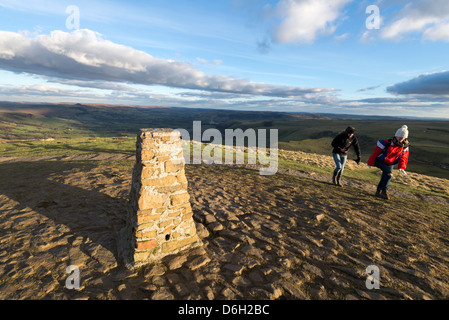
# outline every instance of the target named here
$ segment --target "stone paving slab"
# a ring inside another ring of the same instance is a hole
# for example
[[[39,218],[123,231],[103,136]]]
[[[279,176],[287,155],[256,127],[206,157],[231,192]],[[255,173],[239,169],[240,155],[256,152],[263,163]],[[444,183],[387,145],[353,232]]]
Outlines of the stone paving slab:
[[[3,163],[0,167],[3,180],[0,184],[0,299],[205,299],[227,300],[239,299],[444,299],[449,297],[449,244],[445,238],[449,225],[439,212],[423,214],[404,203],[378,206],[367,191],[356,189],[337,190],[325,182],[282,174],[272,177],[259,176],[256,171],[237,168],[197,165],[187,166],[186,171],[197,230],[203,242],[202,247],[180,254],[166,257],[159,262],[134,270],[126,270],[117,257],[117,230],[124,226],[130,173],[121,168],[78,165],[73,161],[57,169],[45,162],[29,164],[18,174],[17,163]],[[381,285],[380,290],[370,290],[366,287],[367,265],[379,266]],[[72,264],[79,266],[81,281],[80,290],[68,289],[66,268]],[[344,194],[348,199],[365,198],[362,202],[342,200]]]

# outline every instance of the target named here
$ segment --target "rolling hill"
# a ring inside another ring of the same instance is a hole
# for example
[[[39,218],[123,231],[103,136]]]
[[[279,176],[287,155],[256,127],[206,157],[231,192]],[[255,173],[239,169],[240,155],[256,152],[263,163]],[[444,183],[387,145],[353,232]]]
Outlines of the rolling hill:
[[[142,107],[103,105],[66,104],[36,104],[1,102],[0,107],[0,140],[13,144],[6,146],[0,146],[0,152],[5,156],[12,153],[18,140],[35,141],[49,139],[74,139],[115,137],[130,138],[129,146],[133,145],[132,139],[140,128],[159,127],[182,128],[192,132],[192,121],[202,121],[202,131],[214,127],[222,132],[226,129],[278,129],[279,148],[284,150],[301,151],[327,155],[331,152],[330,143],[335,135],[350,125],[356,127],[362,150],[362,160],[366,162],[375,147],[377,140],[390,138],[402,124],[406,123],[410,129],[411,153],[408,170],[415,172],[443,178],[449,178],[449,121],[400,119],[392,117],[363,117],[359,116],[308,114],[273,112],[252,112],[206,109],[173,108],[167,107]]]

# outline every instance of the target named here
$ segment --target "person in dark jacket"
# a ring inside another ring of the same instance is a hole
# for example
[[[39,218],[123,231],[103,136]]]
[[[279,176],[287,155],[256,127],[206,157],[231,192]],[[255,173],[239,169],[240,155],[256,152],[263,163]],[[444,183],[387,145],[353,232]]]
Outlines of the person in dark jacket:
[[[358,165],[360,162],[360,156],[361,152],[357,137],[355,135],[355,128],[349,126],[346,130],[338,134],[333,140],[331,144],[333,148],[332,152],[336,167],[334,171],[332,180],[333,184],[342,187],[341,181],[341,177],[343,173],[346,164],[348,152],[352,145],[357,156],[356,161]]]
[[[374,166],[382,170],[382,174],[375,196],[389,200],[388,189],[389,184],[393,177],[393,169],[394,165],[398,164],[399,173],[400,172],[406,176],[406,172],[405,170],[408,162],[409,154],[409,143],[408,139],[409,133],[407,125],[403,125],[400,129],[398,129],[393,138],[389,139],[379,140],[373,153],[368,160],[368,164],[369,168]]]

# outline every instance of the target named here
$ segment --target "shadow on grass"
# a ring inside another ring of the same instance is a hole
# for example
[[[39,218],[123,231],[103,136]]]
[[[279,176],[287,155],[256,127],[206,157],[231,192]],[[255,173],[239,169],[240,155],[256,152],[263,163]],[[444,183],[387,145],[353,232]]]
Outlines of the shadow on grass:
[[[79,141],[75,139],[64,140],[51,142],[43,142],[39,141],[27,142],[13,142],[2,145],[1,152],[3,156],[23,156],[28,157],[32,156],[55,155],[67,155],[90,154],[127,154],[131,155],[135,154],[135,149],[134,140],[130,141],[111,138],[111,140],[97,139],[99,140],[83,140]]]
[[[57,154],[61,154],[67,153],[68,155],[79,154],[127,154],[131,155],[135,154],[135,150],[130,150],[114,148],[110,148],[102,146],[93,146],[89,147],[75,146],[64,144],[59,145],[48,145],[44,146],[45,154],[52,154],[52,152],[57,152]]]

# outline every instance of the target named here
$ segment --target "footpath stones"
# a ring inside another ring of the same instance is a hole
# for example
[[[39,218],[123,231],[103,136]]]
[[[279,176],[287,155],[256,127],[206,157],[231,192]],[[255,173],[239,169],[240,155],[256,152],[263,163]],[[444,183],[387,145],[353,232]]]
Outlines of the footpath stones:
[[[120,250],[127,267],[133,268],[159,260],[165,256],[176,253],[186,249],[199,246],[202,242],[198,235],[193,217],[193,212],[189,201],[190,197],[187,191],[187,181],[184,168],[185,163],[181,143],[180,132],[170,129],[142,129],[138,134],[136,146],[136,162],[133,172],[126,228],[122,229]]]
[[[117,252],[117,240],[125,223],[129,178],[133,163],[129,160],[129,170],[105,164],[78,167],[73,162],[65,169],[50,175],[39,166],[28,169],[32,174],[9,178],[0,189],[0,226],[4,232],[0,234],[0,299],[147,299],[160,300],[217,299],[329,299],[333,300],[348,299],[447,299],[449,295],[448,274],[449,251],[444,234],[448,233],[447,224],[435,213],[404,212],[393,205],[386,210],[378,207],[361,207],[356,203],[343,202],[329,191],[327,202],[317,198],[316,193],[307,193],[308,188],[298,189],[298,185],[308,184],[328,190],[326,185],[281,175],[261,178],[249,171],[213,166],[191,165],[185,171],[154,152],[145,156],[141,179],[157,179],[176,174],[178,184],[163,186],[161,181],[148,181],[141,189],[159,189],[157,195],[177,186],[162,202],[173,207],[171,195],[181,193],[187,172],[192,215],[175,208],[170,211],[148,208],[136,210],[135,239],[147,239],[140,242],[140,248],[151,247],[158,239],[159,229],[175,236],[175,222],[182,224],[190,218],[195,219],[197,234],[204,244],[193,249],[181,248],[181,252],[168,255],[147,265],[129,270],[122,265]],[[81,290],[66,289],[66,268],[72,264],[80,266]],[[380,289],[368,289],[366,267],[372,263],[380,267]],[[40,206],[44,197],[35,193],[36,184],[54,199],[62,199],[60,205]],[[165,161],[165,166],[149,166],[150,161]],[[155,247],[132,252],[153,252]],[[214,231],[214,223],[220,224],[223,229]],[[315,217],[325,214],[321,222]]]

